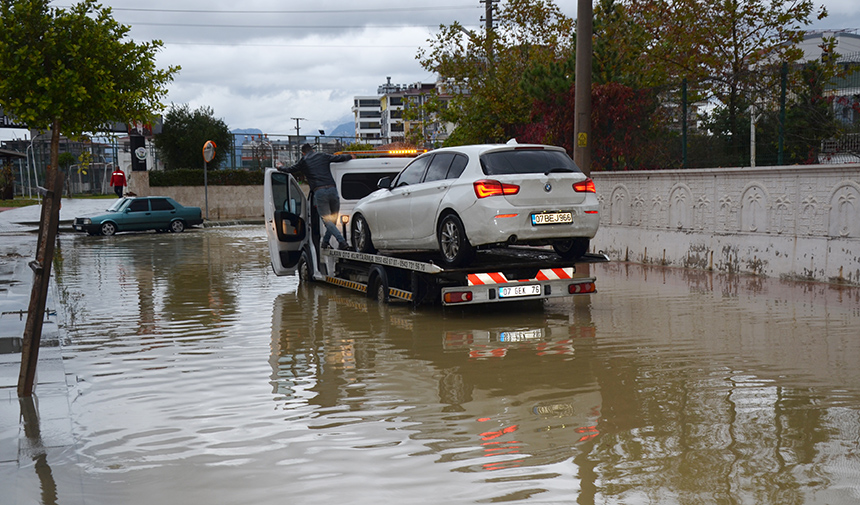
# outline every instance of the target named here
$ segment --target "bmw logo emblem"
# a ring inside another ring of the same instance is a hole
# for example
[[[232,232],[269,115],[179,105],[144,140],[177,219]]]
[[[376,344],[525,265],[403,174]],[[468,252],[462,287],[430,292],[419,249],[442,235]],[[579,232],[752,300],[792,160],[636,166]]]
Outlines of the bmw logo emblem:
[[[545,192],[550,192],[552,189],[552,187],[550,183],[546,183],[544,187]]]

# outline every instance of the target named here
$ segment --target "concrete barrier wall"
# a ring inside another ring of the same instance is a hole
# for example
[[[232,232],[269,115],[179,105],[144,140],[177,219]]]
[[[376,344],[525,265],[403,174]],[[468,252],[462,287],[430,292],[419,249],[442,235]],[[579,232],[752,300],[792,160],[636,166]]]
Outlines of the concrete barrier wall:
[[[592,243],[593,250],[602,250],[613,259],[797,279],[845,283],[860,285],[860,164],[846,165],[813,165],[782,167],[652,171],[642,172],[596,172],[592,174],[601,204],[601,227]]]
[[[208,219],[212,221],[237,220],[263,221],[263,186],[209,186],[208,191],[203,187],[190,187],[186,186],[170,187],[158,187],[150,188],[149,183],[149,172],[130,172],[127,191],[132,192],[139,196],[165,196],[170,197],[183,205],[200,207],[203,211],[204,218],[207,214],[207,207],[206,202],[208,198]]]

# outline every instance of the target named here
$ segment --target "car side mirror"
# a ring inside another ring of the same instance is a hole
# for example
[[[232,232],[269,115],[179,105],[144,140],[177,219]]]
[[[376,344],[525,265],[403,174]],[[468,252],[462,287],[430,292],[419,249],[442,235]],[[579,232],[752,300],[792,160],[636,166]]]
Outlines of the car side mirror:
[[[379,179],[377,186],[380,189],[390,189],[391,187],[391,178],[389,177],[384,177]]]

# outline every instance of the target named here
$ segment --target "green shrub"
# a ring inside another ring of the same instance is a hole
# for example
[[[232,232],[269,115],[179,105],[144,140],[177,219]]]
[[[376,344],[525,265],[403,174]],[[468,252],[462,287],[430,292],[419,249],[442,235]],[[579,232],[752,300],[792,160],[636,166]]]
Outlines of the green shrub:
[[[204,186],[204,171],[200,169],[175,169],[177,170],[153,171],[149,173],[149,181],[150,187],[190,186]],[[232,170],[208,170],[207,175],[207,184],[213,186],[230,186],[263,185],[264,171]]]

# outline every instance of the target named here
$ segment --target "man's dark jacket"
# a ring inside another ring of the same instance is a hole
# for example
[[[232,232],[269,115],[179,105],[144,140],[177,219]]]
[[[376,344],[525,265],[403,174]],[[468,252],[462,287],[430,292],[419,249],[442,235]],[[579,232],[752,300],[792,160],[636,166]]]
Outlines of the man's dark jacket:
[[[343,154],[334,156],[321,152],[313,151],[306,155],[297,163],[290,167],[278,169],[280,171],[290,173],[294,173],[298,171],[304,172],[311,190],[313,191],[320,187],[329,186],[334,186],[335,182],[332,176],[330,168],[330,163],[347,161],[353,157],[349,154]]]

